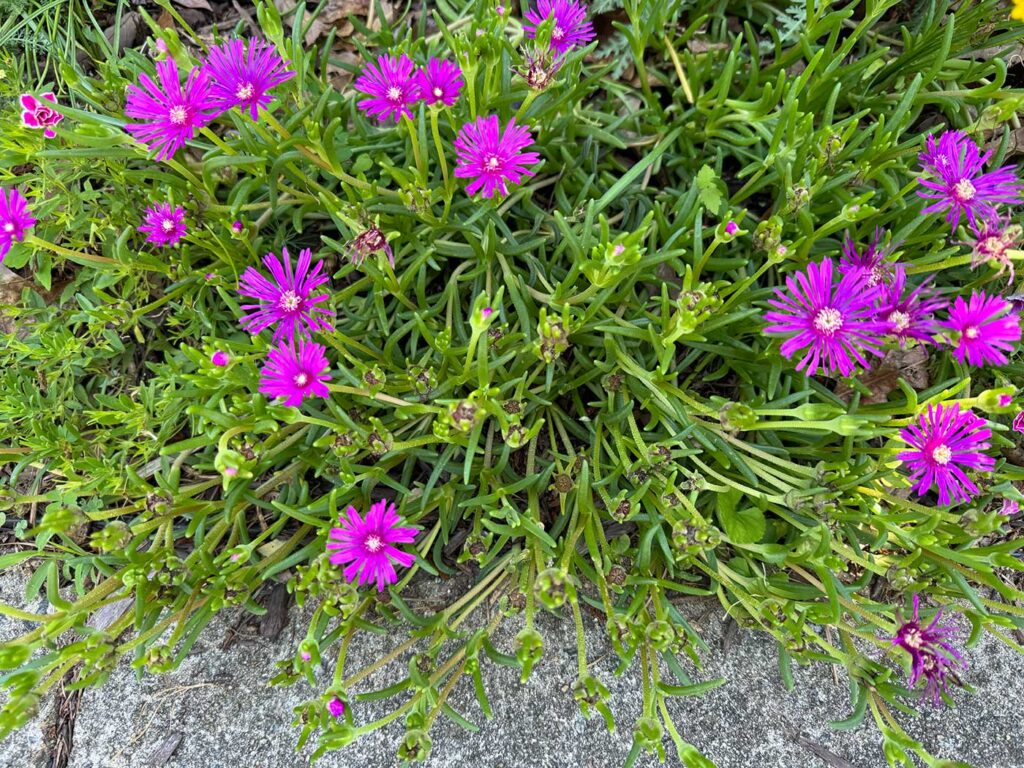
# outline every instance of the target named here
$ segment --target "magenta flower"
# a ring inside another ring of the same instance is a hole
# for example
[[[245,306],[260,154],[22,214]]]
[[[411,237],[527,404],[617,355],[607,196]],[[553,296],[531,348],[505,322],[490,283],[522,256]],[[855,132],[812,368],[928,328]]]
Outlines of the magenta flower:
[[[1017,178],[1014,167],[1010,165],[982,174],[982,167],[991,155],[991,151],[982,155],[974,141],[959,131],[945,131],[936,142],[935,135],[927,137],[927,150],[919,154],[919,161],[924,172],[936,178],[919,180],[923,190],[917,191],[920,197],[937,201],[923,209],[923,213],[947,210],[946,219],[955,231],[961,215],[966,215],[970,222],[993,215],[995,203],[1013,204],[1019,202],[1023,183]]]
[[[172,57],[156,63],[159,86],[145,73],[140,74],[141,87],[134,85],[129,86],[125,112],[128,117],[137,118],[144,122],[127,124],[125,128],[149,149],[157,151],[156,160],[163,160],[170,157],[194,135],[196,130],[206,125],[216,114],[209,101],[210,86],[207,71],[194,67],[189,73],[184,88],[180,85],[177,65]]]
[[[49,104],[56,104],[56,98],[54,92],[41,93],[42,102],[30,94],[24,94],[19,98],[23,109],[22,117],[24,126],[36,129],[42,129],[46,138],[54,138],[56,134],[52,127],[58,124],[65,118]]]
[[[1019,502],[1007,498],[1003,498],[1001,503],[1000,514],[1009,517],[1019,514],[1020,508]]]
[[[728,235],[733,236],[739,231],[739,227],[735,221],[731,220],[726,223],[724,230]]]
[[[0,188],[0,264],[9,251],[14,241],[20,241],[24,239],[26,231],[36,223],[36,219],[32,216],[27,206],[27,202],[16,187],[8,191]]]
[[[879,299],[878,316],[887,326],[886,331],[897,339],[901,347],[905,347],[907,340],[914,339],[923,343],[934,343],[933,337],[939,329],[934,313],[948,306],[946,302],[936,296],[926,281],[908,292],[906,288],[906,272],[904,267],[897,265],[890,284],[881,286],[881,294]]]
[[[916,594],[913,598],[913,617],[901,625],[892,639],[892,645],[904,649],[911,657],[911,670],[908,685],[912,687],[921,679],[926,680],[925,691],[936,707],[941,703],[941,694],[947,691],[948,680],[960,684],[955,668],[964,666],[963,658],[948,641],[955,630],[939,624],[942,617],[942,609],[938,610],[928,626],[923,626],[919,613],[919,598]]]
[[[160,247],[176,245],[187,233],[187,228],[184,217],[186,212],[180,207],[173,207],[168,203],[161,203],[150,207],[145,210],[144,224],[138,228],[140,232],[146,233],[148,242]]]
[[[967,476],[962,467],[988,472],[993,469],[994,459],[980,452],[989,448],[987,440],[991,434],[983,419],[977,417],[969,410],[961,413],[957,404],[948,407],[929,405],[927,412],[920,415],[916,423],[912,423],[901,430],[900,437],[911,446],[912,450],[900,452],[897,457],[911,469],[910,480],[917,484],[914,490],[919,495],[925,495],[933,485],[937,486],[940,505],[945,506],[955,501],[966,502],[979,492],[978,488]]]
[[[454,176],[472,179],[465,190],[470,196],[482,188],[484,198],[492,198],[496,192],[503,196],[508,194],[506,182],[519,183],[524,176],[529,177],[536,173],[525,166],[538,162],[540,154],[521,151],[532,143],[532,136],[527,128],[516,125],[514,118],[509,121],[502,135],[497,116],[492,115],[486,117],[480,116],[476,121],[463,126],[454,142],[457,158]]]
[[[586,18],[587,6],[575,0],[537,0],[536,8],[528,10],[524,15],[523,28],[526,38],[535,39],[537,27],[553,16],[553,25],[550,38],[550,47],[562,55],[574,47],[587,45],[595,36],[592,23]]]
[[[999,265],[996,278],[1009,271],[1009,282],[1014,283],[1015,273],[1009,251],[1016,248],[1021,235],[1021,227],[1010,224],[1008,218],[1004,220],[995,214],[971,222],[971,229],[974,236],[971,267],[974,268],[986,262],[993,262]]]
[[[1012,423],[1012,429],[1019,433],[1024,434],[1024,411],[1020,411],[1014,419]]]
[[[411,543],[419,531],[417,527],[400,527],[404,521],[397,515],[394,504],[382,499],[372,505],[364,520],[355,508],[350,505],[339,517],[339,527],[330,529],[327,550],[333,550],[329,557],[331,563],[338,565],[345,564],[344,575],[349,583],[355,582],[357,575],[359,586],[375,581],[378,591],[384,591],[385,585],[395,583],[397,579],[394,563],[408,568],[415,560],[415,555],[403,551],[392,545]]]
[[[268,351],[267,361],[260,373],[259,391],[271,398],[283,397],[285,406],[298,407],[305,397],[328,397],[329,391],[326,382],[330,380],[330,375],[326,372],[329,366],[323,346],[300,337],[296,348],[294,339],[289,340],[287,347],[282,343]]]
[[[257,299],[259,303],[242,305],[241,309],[250,311],[240,320],[243,327],[253,336],[276,324],[273,337],[275,342],[286,337],[291,341],[296,335],[305,336],[314,331],[332,329],[327,318],[333,318],[333,313],[328,307],[318,305],[329,298],[329,293],[311,295],[316,288],[328,281],[328,275],[321,273],[324,265],[321,259],[310,272],[312,254],[310,249],[302,249],[294,272],[287,248],[283,248],[280,260],[272,253],[266,254],[263,260],[271,275],[271,280],[251,266],[244,271],[239,284],[239,295]]]
[[[344,715],[346,707],[344,703],[337,696],[333,696],[328,702],[327,708],[330,715],[335,718],[340,718]]]
[[[210,102],[223,113],[236,106],[249,111],[252,120],[257,120],[259,108],[268,108],[274,98],[269,93],[270,89],[290,79],[295,73],[291,71],[272,45],[262,40],[250,40],[247,44],[241,40],[233,39],[211,49],[204,67],[210,81]]]
[[[414,73],[414,64],[404,53],[397,57],[385,55],[380,56],[376,64],[368,63],[354,84],[354,88],[370,97],[358,102],[358,106],[368,115],[376,117],[382,123],[390,117],[397,123],[403,114],[412,117],[409,107],[421,98],[420,84]]]
[[[952,353],[958,362],[976,366],[987,364],[1004,365],[1009,361],[1004,353],[1012,350],[1021,337],[1018,315],[1009,302],[998,296],[991,296],[983,292],[974,291],[968,303],[961,297],[957,297],[950,311],[948,320],[943,323],[944,327],[959,334],[959,339]]]
[[[776,288],[776,297],[767,302],[777,310],[766,313],[765,318],[770,324],[764,330],[768,333],[780,333],[790,336],[781,344],[780,353],[789,360],[799,351],[807,350],[797,366],[798,370],[813,376],[821,366],[827,375],[839,374],[846,376],[853,372],[856,362],[868,369],[869,365],[864,353],[882,356],[880,336],[888,330],[887,324],[877,319],[875,303],[880,293],[879,286],[869,287],[860,272],[844,275],[837,286],[833,286],[834,265],[831,259],[825,259],[819,264],[808,264],[807,269],[786,278],[787,290]]]
[[[869,287],[888,282],[892,279],[892,265],[886,260],[892,247],[879,247],[879,243],[884,233],[881,228],[876,228],[869,244],[863,253],[859,252],[855,243],[847,231],[845,235],[842,248],[843,256],[840,262],[840,271],[844,274],[852,272],[860,272]]]
[[[213,365],[219,367],[224,367],[228,365],[230,361],[229,355],[225,352],[221,350],[216,350],[211,356],[210,360]]]
[[[441,102],[448,106],[454,105],[464,84],[460,67],[452,62],[431,57],[426,68],[418,71],[415,76],[422,97],[428,105]]]

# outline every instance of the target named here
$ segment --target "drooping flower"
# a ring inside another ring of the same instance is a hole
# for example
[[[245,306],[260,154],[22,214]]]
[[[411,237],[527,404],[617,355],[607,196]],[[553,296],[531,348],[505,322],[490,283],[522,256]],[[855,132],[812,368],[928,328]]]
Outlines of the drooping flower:
[[[1009,219],[1002,219],[996,213],[972,222],[971,229],[974,236],[971,267],[974,268],[986,262],[993,262],[999,265],[995,278],[1000,277],[1004,272],[1009,271],[1009,284],[1015,281],[1015,272],[1009,251],[1016,248],[1021,236],[1021,227],[1009,224]]]
[[[36,129],[42,129],[46,138],[54,138],[56,134],[52,127],[58,124],[65,118],[50,105],[56,103],[56,98],[53,92],[42,93],[40,101],[30,94],[24,94],[19,98],[23,109],[22,119],[25,126]]]
[[[259,385],[259,391],[271,398],[285,397],[284,405],[296,407],[307,397],[327,397],[330,391],[325,383],[331,379],[328,372],[329,365],[323,345],[299,337],[297,346],[292,338],[286,346],[283,342],[268,352],[267,361],[262,370]]]
[[[502,134],[497,116],[480,116],[475,122],[468,123],[461,128],[454,143],[456,149],[457,161],[454,176],[471,179],[465,191],[470,195],[481,189],[485,198],[491,198],[497,193],[503,196],[508,194],[507,182],[519,184],[523,177],[533,176],[535,172],[526,167],[541,159],[538,153],[521,151],[532,143],[532,136],[527,128],[516,124],[514,118],[509,121]]]
[[[961,412],[958,403],[951,406],[929,405],[927,411],[901,430],[899,437],[911,446],[911,450],[900,452],[897,457],[911,469],[910,480],[916,484],[914,490],[919,495],[923,495],[936,485],[940,505],[946,506],[954,501],[966,502],[980,491],[964,472],[964,467],[983,472],[991,472],[995,460],[981,452],[989,448],[988,438],[991,434],[984,421],[969,410]]]
[[[159,85],[145,73],[140,74],[141,86],[129,85],[125,114],[144,122],[126,124],[126,129],[149,149],[157,151],[156,160],[170,158],[188,140],[194,137],[196,130],[206,125],[217,113],[209,101],[210,84],[208,74],[203,68],[195,67],[189,73],[183,89],[180,82],[177,66],[172,57],[156,63]]]
[[[933,336],[940,330],[934,314],[948,304],[935,295],[927,280],[908,292],[906,283],[907,275],[904,267],[897,266],[892,276],[892,282],[887,285],[882,285],[878,311],[878,317],[887,324],[886,331],[897,339],[901,347],[905,347],[907,340],[914,339],[923,343],[934,343]]]
[[[925,693],[936,707],[941,703],[941,694],[947,691],[949,681],[960,684],[956,669],[965,666],[963,658],[948,641],[955,632],[953,628],[940,625],[943,611],[939,609],[929,624],[924,627],[919,613],[920,601],[916,594],[913,598],[913,614],[911,619],[901,624],[891,642],[894,647],[900,647],[911,656],[911,668],[908,686],[913,687],[921,679],[925,679]]]
[[[358,584],[376,583],[378,591],[383,591],[386,585],[397,582],[397,574],[394,567],[395,562],[405,568],[411,566],[415,560],[415,556],[399,549],[392,545],[411,543],[419,531],[417,527],[402,527],[403,520],[396,512],[395,505],[382,499],[371,506],[364,520],[353,506],[349,506],[339,517],[339,526],[330,530],[327,549],[331,551],[329,558],[331,563],[339,565],[345,564],[344,575],[349,584],[358,579]]]
[[[27,206],[27,202],[18,189],[14,187],[9,190],[0,189],[0,261],[1,263],[14,242],[23,240],[26,232],[30,228],[36,223],[36,219],[32,216]]]
[[[185,212],[183,208],[177,207],[172,208],[170,204],[165,202],[148,207],[145,212],[143,225],[137,229],[147,235],[146,241],[159,247],[172,246],[176,245],[187,233],[187,227],[185,221]]]
[[[522,26],[526,37],[532,39],[536,36],[537,27],[550,18],[554,18],[550,38],[550,47],[562,55],[576,46],[584,46],[594,39],[595,35],[592,23],[586,18],[587,6],[576,0],[537,0],[536,7],[525,12]]]
[[[210,359],[212,364],[218,367],[224,367],[228,365],[230,361],[230,358],[228,354],[222,350],[217,350],[212,354]]]
[[[789,360],[799,351],[806,350],[796,369],[813,376],[821,366],[827,375],[850,375],[857,363],[868,369],[867,353],[882,357],[880,336],[888,330],[887,324],[876,317],[875,303],[880,292],[879,286],[869,287],[860,272],[843,275],[838,285],[833,285],[834,266],[831,259],[825,259],[819,264],[809,263],[805,271],[786,277],[786,289],[778,288],[774,299],[767,302],[777,310],[766,313],[765,318],[768,322],[765,332],[789,335],[779,350]]]
[[[934,134],[928,137],[926,150],[918,156],[923,171],[935,178],[921,178],[920,183],[924,189],[917,192],[920,197],[936,201],[923,209],[923,213],[946,211],[946,219],[955,231],[961,215],[966,215],[970,222],[993,215],[997,203],[1011,204],[1020,202],[1024,182],[1017,178],[1014,167],[1010,164],[984,174],[981,169],[992,153],[981,154],[976,143],[960,131],[946,131],[936,140]]]
[[[257,120],[259,108],[268,108],[274,98],[268,92],[274,87],[288,80],[295,74],[278,54],[275,47],[266,41],[256,39],[245,42],[237,38],[210,49],[205,66],[210,82],[210,100],[222,113],[236,106],[249,111],[252,120]]]
[[[337,696],[333,696],[328,702],[327,708],[330,715],[335,718],[340,718],[344,715],[346,707],[344,703]]]
[[[416,80],[423,99],[428,105],[441,102],[448,106],[454,105],[464,84],[462,77],[461,69],[454,63],[446,60],[431,58],[428,62],[427,67],[416,72]]]
[[[393,252],[384,233],[376,226],[372,226],[355,237],[348,245],[351,259],[354,264],[359,265],[369,254],[379,251],[384,252],[391,266],[395,265]]]
[[[283,338],[293,339],[296,335],[306,336],[314,331],[331,329],[328,318],[333,318],[333,311],[320,303],[328,301],[329,293],[312,295],[314,290],[328,281],[329,277],[322,272],[324,264],[320,259],[310,271],[312,253],[310,249],[303,249],[294,270],[287,248],[282,248],[281,259],[272,253],[265,254],[263,261],[271,275],[269,279],[251,266],[246,268],[240,280],[239,295],[257,299],[259,303],[242,305],[242,309],[249,312],[241,318],[241,325],[254,336],[269,327],[276,325],[273,337],[275,342]]]
[[[1017,312],[1001,296],[993,296],[974,290],[968,303],[961,297],[957,297],[950,311],[948,320],[943,323],[944,327],[959,334],[959,340],[953,350],[954,357],[961,363],[977,366],[986,364],[1003,365],[1009,361],[1004,353],[1011,351],[1020,339],[1021,333]]]
[[[397,56],[381,55],[376,63],[369,62],[354,83],[354,88],[370,97],[358,102],[358,107],[370,116],[375,116],[381,123],[391,117],[397,124],[403,114],[412,117],[410,106],[421,98],[419,82],[414,73],[414,63],[404,54]]]
[[[869,244],[862,254],[847,231],[842,247],[843,256],[840,262],[840,271],[844,274],[852,272],[861,272],[865,283],[870,287],[883,283],[888,283],[892,278],[892,265],[887,260],[891,247],[878,247],[884,233],[881,228],[876,228]]]

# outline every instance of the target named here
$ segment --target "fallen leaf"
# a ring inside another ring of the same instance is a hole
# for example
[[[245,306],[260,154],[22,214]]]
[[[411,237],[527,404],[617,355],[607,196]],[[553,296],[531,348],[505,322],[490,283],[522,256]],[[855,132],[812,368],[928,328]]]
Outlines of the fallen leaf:
[[[181,7],[200,10],[213,11],[213,9],[207,0],[173,0],[174,4]]]
[[[880,363],[871,370],[859,376],[858,381],[872,393],[861,398],[861,403],[865,405],[885,403],[890,392],[898,388],[898,379],[902,377],[916,390],[926,389],[930,384],[927,369],[928,354],[924,346],[918,345],[909,349],[895,349],[888,352]],[[846,402],[850,402],[854,390],[843,381],[835,388],[835,394]]]

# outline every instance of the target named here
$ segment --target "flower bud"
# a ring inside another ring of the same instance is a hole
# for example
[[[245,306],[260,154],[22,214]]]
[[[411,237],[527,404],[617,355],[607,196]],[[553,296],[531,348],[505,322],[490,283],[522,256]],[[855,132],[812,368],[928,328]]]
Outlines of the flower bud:
[[[516,635],[515,648],[515,656],[523,668],[521,682],[525,682],[528,678],[534,665],[543,657],[543,640],[540,634],[534,629],[524,629]]]
[[[538,600],[544,607],[550,610],[556,609],[564,605],[567,599],[574,599],[576,594],[573,580],[565,570],[558,568],[548,568],[537,575],[535,586],[535,593]]]

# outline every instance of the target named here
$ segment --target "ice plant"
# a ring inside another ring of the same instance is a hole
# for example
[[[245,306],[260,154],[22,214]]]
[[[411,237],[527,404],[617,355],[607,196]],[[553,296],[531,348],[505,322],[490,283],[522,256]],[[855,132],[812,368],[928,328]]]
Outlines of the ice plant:
[[[270,398],[285,398],[283,405],[297,407],[306,397],[327,397],[329,392],[326,382],[330,380],[330,375],[326,372],[329,367],[329,363],[325,355],[325,347],[299,337],[297,347],[294,339],[289,341],[287,345],[282,343],[268,351],[267,361],[262,370],[258,390]]]
[[[939,504],[945,506],[955,501],[966,502],[979,492],[978,487],[966,475],[964,468],[985,472],[991,471],[995,460],[981,452],[989,448],[988,438],[991,434],[984,421],[969,410],[961,412],[958,403],[951,406],[929,405],[927,411],[900,431],[900,436],[912,449],[898,453],[897,458],[910,468],[910,481],[916,484],[914,490],[919,495],[925,495],[933,486],[937,487]]]
[[[471,179],[465,191],[471,195],[482,189],[484,198],[492,198],[496,193],[504,196],[508,194],[507,182],[519,183],[523,177],[533,176],[535,172],[526,167],[539,161],[539,153],[521,151],[532,143],[532,136],[527,128],[517,125],[514,118],[509,121],[502,134],[497,116],[480,116],[476,121],[463,126],[454,142],[457,158],[454,176]]]
[[[346,708],[344,703],[336,696],[330,699],[327,706],[329,714],[336,719],[343,716]]]
[[[138,228],[140,232],[145,233],[147,242],[162,247],[175,245],[185,236],[187,229],[184,217],[186,212],[180,207],[173,207],[168,203],[159,203],[146,209],[144,217],[144,224]]]
[[[126,130],[151,150],[156,150],[156,160],[169,158],[217,114],[209,99],[210,86],[208,74],[203,68],[193,68],[189,73],[184,87],[180,84],[177,66],[172,57],[156,63],[158,84],[145,73],[140,74],[140,85],[129,85],[125,115],[143,121],[126,125]]]
[[[907,341],[913,339],[923,343],[935,343],[933,338],[940,328],[934,314],[947,306],[946,302],[936,296],[926,281],[913,289],[907,290],[905,267],[897,266],[893,274],[891,283],[882,286],[878,309],[878,316],[886,325],[886,332],[897,339],[901,347],[905,347]]]
[[[286,337],[291,341],[296,335],[305,336],[314,331],[332,328],[327,318],[333,318],[333,312],[321,304],[330,298],[327,292],[313,294],[314,290],[328,281],[329,277],[323,271],[323,260],[318,261],[311,269],[312,253],[310,249],[302,250],[294,270],[287,248],[283,248],[281,258],[272,253],[265,254],[263,261],[270,273],[270,279],[253,267],[247,267],[240,278],[239,295],[256,299],[258,303],[241,305],[248,313],[241,318],[241,324],[253,336],[274,325],[274,342]]]
[[[537,0],[536,7],[525,12],[522,26],[526,37],[532,39],[536,37],[537,27],[550,18],[552,22],[550,38],[550,47],[562,55],[574,47],[587,45],[595,36],[592,23],[586,18],[587,10],[586,5],[575,0]]]
[[[269,107],[273,99],[269,90],[293,77],[295,73],[287,68],[287,64],[278,54],[274,46],[262,40],[255,39],[244,42],[237,38],[210,49],[204,68],[210,80],[210,102],[222,112],[237,106],[249,113],[253,121],[257,120],[259,109]]]
[[[953,350],[954,357],[961,363],[977,366],[988,364],[1003,365],[1009,361],[1004,352],[1012,351],[1021,336],[1021,332],[1018,315],[1009,302],[998,296],[989,295],[983,292],[973,291],[969,301],[957,297],[943,326],[959,335]]]
[[[930,623],[924,626],[919,612],[920,602],[918,594],[913,596],[913,614],[911,619],[901,624],[891,642],[894,647],[900,647],[911,656],[911,668],[908,686],[914,687],[921,679],[925,680],[925,692],[937,707],[941,701],[941,694],[947,690],[949,680],[960,684],[955,669],[964,665],[963,658],[949,642],[950,637],[956,630],[940,624],[943,610],[938,610]]]
[[[728,235],[733,236],[739,231],[739,227],[735,221],[729,220],[725,226],[725,231]]]
[[[1012,429],[1019,433],[1024,434],[1024,411],[1020,411],[1014,419],[1012,423]]]
[[[427,104],[433,104],[440,102],[447,106],[454,105],[464,84],[460,68],[455,63],[445,60],[432,58],[428,61],[427,68],[417,71],[415,77],[422,97]]]
[[[975,142],[959,131],[946,131],[937,140],[933,134],[927,138],[927,150],[919,154],[919,161],[924,172],[932,177],[919,179],[923,189],[918,191],[918,196],[935,201],[923,209],[923,213],[946,211],[946,219],[955,231],[961,215],[966,215],[970,222],[993,215],[997,203],[1011,204],[1020,202],[1024,182],[1017,178],[1014,167],[1010,164],[984,174],[982,169],[992,153],[981,154]]]
[[[1020,507],[1019,503],[1015,500],[1004,498],[1001,503],[1000,514],[1008,517],[1013,516],[1019,513]]]
[[[23,124],[28,127],[36,129],[42,129],[46,138],[54,138],[56,134],[52,127],[58,124],[63,120],[63,116],[50,105],[56,105],[56,98],[54,92],[41,93],[41,99],[37,99],[30,94],[23,94],[20,98],[20,102],[23,109],[22,116]]]
[[[15,186],[8,191],[0,187],[0,261],[1,263],[14,242],[23,240],[26,231],[36,223],[36,219],[30,213],[25,199]]]
[[[228,365],[230,361],[230,359],[227,353],[221,350],[216,350],[211,356],[211,363],[216,366],[220,367],[224,367]]]
[[[832,260],[826,258],[819,264],[810,263],[804,272],[798,272],[786,278],[786,289],[778,288],[774,299],[767,301],[775,310],[765,314],[768,324],[764,332],[784,334],[789,337],[781,344],[781,354],[789,360],[798,352],[806,350],[796,369],[812,376],[822,367],[827,375],[850,375],[858,363],[868,369],[866,354],[882,356],[880,335],[886,332],[887,324],[877,319],[875,303],[880,291],[879,286],[869,287],[860,272],[843,275],[838,284],[833,285],[834,266]]]
[[[403,114],[411,117],[410,106],[421,98],[420,83],[414,73],[414,63],[404,54],[397,56],[381,55],[376,63],[369,62],[354,83],[355,89],[369,96],[359,101],[357,106],[368,115],[375,117],[382,123],[391,118],[397,123]]]
[[[377,226],[373,226],[358,235],[348,244],[351,259],[354,264],[359,265],[369,254],[379,251],[384,252],[391,266],[395,265],[393,252],[383,232]]]
[[[861,272],[864,280],[869,287],[888,282],[892,279],[892,266],[887,260],[890,251],[890,247],[878,247],[883,234],[882,228],[875,228],[870,244],[861,253],[847,231],[842,247],[843,256],[840,262],[840,271],[844,274],[852,272]]]
[[[394,545],[411,543],[420,529],[413,527],[402,527],[403,520],[396,512],[394,504],[382,499],[371,506],[364,519],[354,507],[350,506],[339,516],[339,526],[330,530],[327,548],[331,553],[329,557],[331,563],[344,566],[344,577],[350,584],[358,579],[359,586],[369,583],[375,583],[379,592],[383,591],[386,585],[395,583],[397,579],[394,563],[408,568],[416,560],[414,555],[398,549]]]
[[[1004,272],[1009,271],[1009,284],[1015,281],[1015,271],[1009,252],[1017,247],[1021,234],[1021,226],[1010,225],[1008,218],[1004,219],[995,214],[983,218],[971,223],[971,229],[974,236],[971,267],[974,268],[986,262],[992,262],[1000,266],[995,277],[1000,277]]]

